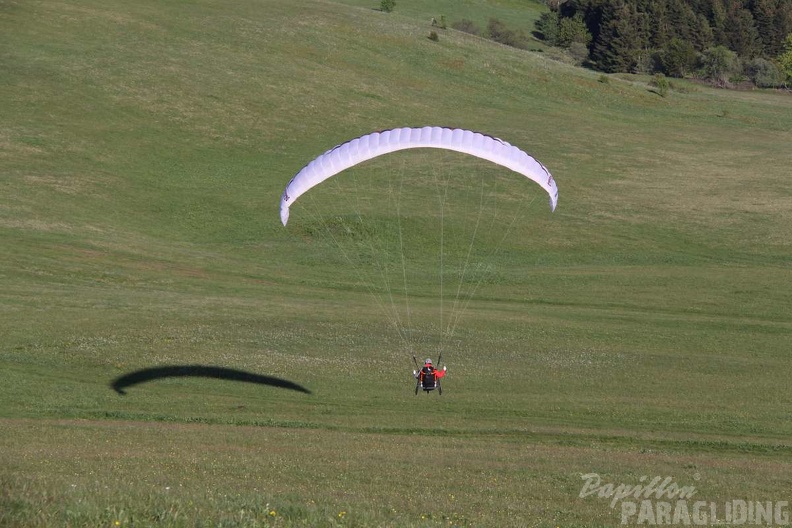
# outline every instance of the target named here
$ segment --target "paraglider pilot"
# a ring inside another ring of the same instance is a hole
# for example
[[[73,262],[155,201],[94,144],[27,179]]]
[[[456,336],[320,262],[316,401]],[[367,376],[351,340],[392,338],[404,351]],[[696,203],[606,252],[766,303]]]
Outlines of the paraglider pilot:
[[[419,370],[414,370],[413,375],[417,379],[416,394],[419,388],[421,388],[427,392],[440,387],[440,383],[439,380],[446,374],[447,368],[444,366],[442,370],[436,369],[433,364],[431,358],[427,358],[423,367]]]

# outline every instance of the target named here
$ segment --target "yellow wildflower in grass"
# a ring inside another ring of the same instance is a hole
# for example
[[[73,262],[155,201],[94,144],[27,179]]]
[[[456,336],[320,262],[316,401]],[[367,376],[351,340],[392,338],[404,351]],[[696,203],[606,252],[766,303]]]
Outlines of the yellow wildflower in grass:
[[[269,515],[273,517],[275,517],[277,514],[276,510],[273,509],[269,511]]]
[[[341,519],[346,515],[346,512],[344,511],[342,511],[338,513],[338,518]]]

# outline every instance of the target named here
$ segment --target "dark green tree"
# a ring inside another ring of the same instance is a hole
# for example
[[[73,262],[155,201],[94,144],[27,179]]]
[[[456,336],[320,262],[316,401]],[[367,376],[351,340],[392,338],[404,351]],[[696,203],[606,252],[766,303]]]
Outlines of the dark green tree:
[[[588,30],[592,37],[592,42],[598,42],[603,25],[603,18],[607,9],[610,6],[611,0],[568,0],[560,4],[559,13],[562,18],[569,18],[580,15]]]
[[[691,42],[697,51],[702,51],[712,46],[714,40],[712,28],[710,26],[706,15],[700,13],[696,15],[696,21],[694,33]]]
[[[550,11],[541,14],[539,18],[535,23],[535,28],[541,35],[543,40],[552,45],[557,45],[559,33],[559,24],[560,20],[558,11]]]
[[[593,39],[585,24],[581,15],[575,15],[574,17],[561,19],[559,24],[558,31],[557,45],[568,49],[573,43],[579,43],[588,46]]]
[[[668,43],[671,39],[673,34],[671,23],[668,12],[668,6],[665,1],[660,0],[650,3],[647,7],[647,12],[648,16],[651,21],[650,38],[650,44],[653,48],[658,49],[665,48]]]
[[[758,34],[761,41],[762,49],[762,53],[768,56],[774,56],[778,54],[782,43],[783,35],[777,35],[776,16],[779,1],[775,0],[753,0],[752,5],[752,12]]]
[[[740,70],[739,65],[739,59],[736,53],[723,46],[717,46],[704,51],[702,58],[702,72],[705,78],[711,81],[718,86],[724,87],[728,85],[731,77]]]
[[[638,12],[634,5],[627,3],[622,3],[618,0],[606,0],[610,3],[605,5],[603,10],[602,25],[598,39],[594,46],[592,57],[600,69],[606,72],[640,72],[649,55],[649,39],[646,14]]]
[[[666,48],[660,55],[661,64],[664,71],[668,76],[682,78],[694,69],[697,59],[697,54],[693,45],[689,42],[676,37],[671,40]]]
[[[752,15],[749,10],[735,7],[729,12],[726,22],[728,29],[726,34],[725,45],[739,56],[747,58],[752,58],[760,54],[762,47],[762,43]]]
[[[716,45],[725,45],[727,41],[726,38],[726,19],[727,17],[726,0],[712,0],[710,16],[710,24],[712,28],[713,36],[713,43]]]
[[[670,20],[672,36],[690,42],[694,41],[695,37],[697,23],[697,18],[695,13],[688,3],[683,0],[665,0],[668,4],[668,15]]]

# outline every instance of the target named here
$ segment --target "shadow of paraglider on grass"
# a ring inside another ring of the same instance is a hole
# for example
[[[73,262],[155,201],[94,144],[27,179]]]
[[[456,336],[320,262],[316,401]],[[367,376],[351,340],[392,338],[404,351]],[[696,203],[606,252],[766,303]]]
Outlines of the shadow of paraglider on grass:
[[[198,377],[234,381],[244,382],[281,388],[311,394],[310,390],[294,382],[276,377],[261,375],[236,369],[199,365],[173,365],[148,368],[135,371],[122,375],[111,382],[110,387],[121,395],[125,395],[128,387],[155,380],[178,377]]]

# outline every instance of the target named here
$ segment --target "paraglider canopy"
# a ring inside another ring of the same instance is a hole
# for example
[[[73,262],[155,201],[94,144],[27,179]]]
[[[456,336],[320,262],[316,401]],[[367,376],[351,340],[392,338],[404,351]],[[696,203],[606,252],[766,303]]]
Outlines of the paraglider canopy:
[[[289,208],[300,196],[315,186],[338,173],[357,164],[381,155],[409,148],[436,148],[457,151],[488,160],[512,170],[525,176],[538,184],[548,193],[551,211],[556,209],[558,198],[558,189],[550,172],[538,161],[520,149],[500,139],[469,130],[455,129],[439,127],[425,127],[421,128],[401,128],[368,134],[339,145],[319,156],[302,168],[289,183],[283,193],[280,205],[280,215],[283,226],[287,224],[289,217]]]

